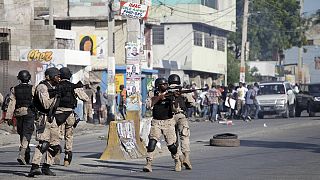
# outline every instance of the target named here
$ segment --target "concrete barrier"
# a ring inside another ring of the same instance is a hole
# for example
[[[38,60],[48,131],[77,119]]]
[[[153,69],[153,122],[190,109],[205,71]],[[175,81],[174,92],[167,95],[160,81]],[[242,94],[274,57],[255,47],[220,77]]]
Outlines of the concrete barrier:
[[[112,121],[109,126],[109,131],[107,139],[107,145],[105,149],[100,158],[102,160],[107,160],[111,159],[118,160],[123,160],[135,158],[140,158],[144,157],[146,153],[146,149],[143,143],[141,142],[140,137],[140,112],[138,111],[128,111],[127,114],[127,121]],[[121,142],[118,131],[118,126],[120,123],[124,123],[126,122],[133,122],[134,128],[134,136],[135,143],[134,148],[130,149],[127,149],[124,144],[125,144],[125,139]]]
[[[100,158],[102,160],[116,159],[120,160],[124,160],[125,158],[125,156],[120,146],[121,146],[119,137],[117,131],[117,121],[112,121],[111,123],[110,121],[108,136],[107,141],[107,145],[103,153]]]
[[[138,147],[137,147],[139,152],[143,155],[146,155],[146,148],[140,137],[140,120],[141,122],[140,116],[141,118],[140,113],[140,111],[127,111],[127,119],[133,120],[134,121],[135,129],[136,140]]]

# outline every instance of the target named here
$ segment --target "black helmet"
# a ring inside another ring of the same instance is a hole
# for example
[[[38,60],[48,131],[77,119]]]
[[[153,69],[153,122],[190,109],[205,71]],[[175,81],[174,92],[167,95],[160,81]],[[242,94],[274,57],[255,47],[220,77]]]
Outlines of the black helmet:
[[[46,68],[45,75],[45,76],[49,76],[49,79],[52,79],[56,76],[60,75],[60,71],[55,67],[51,67],[47,69]]]
[[[23,83],[28,83],[29,82],[31,78],[31,73],[30,75],[29,71],[25,70],[21,70],[18,74],[17,78]]]
[[[155,81],[155,85],[156,89],[159,85],[163,84],[167,84],[168,83],[166,79],[164,78],[157,78]]]
[[[62,79],[66,79],[70,80],[70,79],[72,76],[72,74],[69,68],[65,67],[63,67],[59,70],[60,72],[60,78]]]
[[[181,83],[179,75],[176,74],[172,74],[168,77],[168,81],[169,85],[173,84],[180,85]]]

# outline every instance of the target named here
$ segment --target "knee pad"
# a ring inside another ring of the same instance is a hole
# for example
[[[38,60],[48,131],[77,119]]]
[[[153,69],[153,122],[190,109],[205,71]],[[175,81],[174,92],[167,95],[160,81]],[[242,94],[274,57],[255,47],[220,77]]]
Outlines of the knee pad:
[[[37,147],[40,151],[42,154],[46,152],[49,148],[50,147],[50,143],[46,141],[41,141],[39,145]]]
[[[173,155],[177,153],[177,148],[176,144],[171,144],[173,145],[169,145],[168,148],[168,150],[172,153],[170,154],[174,154]]]
[[[58,154],[61,148],[60,145],[53,145],[55,146],[50,146],[48,150],[49,153],[54,157]]]
[[[154,139],[150,139],[148,144],[147,151],[148,152],[153,152],[155,149],[157,141]]]

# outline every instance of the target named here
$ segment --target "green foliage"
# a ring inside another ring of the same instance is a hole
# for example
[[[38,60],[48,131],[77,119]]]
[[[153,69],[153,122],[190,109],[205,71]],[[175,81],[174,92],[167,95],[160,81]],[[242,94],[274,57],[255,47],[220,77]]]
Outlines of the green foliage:
[[[227,83],[230,84],[238,83],[239,82],[240,70],[240,61],[236,59],[234,53],[233,55],[232,51],[228,50],[227,55]]]
[[[304,23],[300,17],[300,4],[295,0],[255,0],[250,2],[248,24],[248,40],[250,43],[249,60],[254,60],[258,59],[263,60],[275,60],[277,56],[278,51],[290,48],[293,46],[301,46],[305,39],[304,37],[300,38],[303,33],[304,29],[299,26]],[[233,46],[235,51],[241,51],[241,45],[242,27],[243,7],[243,3],[237,3],[237,30],[235,34],[229,36],[230,40],[230,45]]]
[[[235,56],[234,52],[230,50],[228,50],[227,57],[227,78],[228,84],[234,84],[239,82],[240,78],[240,60],[236,59]],[[257,81],[257,77],[255,76],[259,76],[258,71],[259,70],[255,67],[250,69],[249,66],[246,66],[246,82],[255,82]]]

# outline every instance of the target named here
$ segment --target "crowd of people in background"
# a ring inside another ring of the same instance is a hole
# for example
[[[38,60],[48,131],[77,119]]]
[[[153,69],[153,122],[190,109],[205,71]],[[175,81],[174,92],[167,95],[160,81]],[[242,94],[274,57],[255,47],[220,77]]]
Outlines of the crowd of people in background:
[[[240,82],[237,87],[231,84],[227,86],[222,86],[214,84],[213,83],[211,87],[207,84],[204,85],[204,91],[196,91],[191,93],[196,102],[187,108],[187,116],[190,118],[200,117],[213,122],[220,120],[233,119],[241,119],[245,121],[249,121],[253,119],[258,119],[259,106],[257,102],[256,97],[259,92],[259,87],[258,83],[251,84],[247,85]],[[194,83],[190,85],[185,84],[184,87],[186,89],[197,89],[197,85]]]

